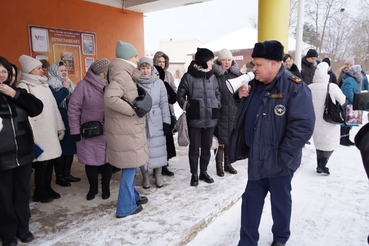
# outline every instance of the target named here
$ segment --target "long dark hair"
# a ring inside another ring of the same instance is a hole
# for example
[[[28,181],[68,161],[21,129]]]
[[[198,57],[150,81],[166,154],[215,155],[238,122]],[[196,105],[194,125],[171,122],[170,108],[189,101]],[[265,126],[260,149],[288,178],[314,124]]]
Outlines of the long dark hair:
[[[8,76],[7,80],[2,83],[4,83],[9,85],[13,75],[12,67],[10,63],[9,63],[7,59],[1,56],[0,57],[0,65],[4,66],[5,68],[8,72]]]

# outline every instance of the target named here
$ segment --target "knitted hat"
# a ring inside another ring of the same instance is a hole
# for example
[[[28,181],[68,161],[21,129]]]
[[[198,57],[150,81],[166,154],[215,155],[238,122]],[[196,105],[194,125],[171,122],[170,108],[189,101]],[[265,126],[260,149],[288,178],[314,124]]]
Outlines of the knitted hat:
[[[208,49],[204,48],[197,48],[197,51],[195,55],[195,63],[205,69],[208,68],[206,62],[214,58],[214,56],[213,52]]]
[[[140,59],[137,66],[138,68],[139,69],[142,64],[145,63],[149,64],[152,68],[153,66],[153,60],[147,57],[144,57],[140,58]]]
[[[327,57],[325,57],[322,61],[322,62],[326,62],[330,67],[331,63],[330,65],[330,59]]]
[[[318,55],[317,51],[313,49],[309,49],[307,53],[306,54],[306,58],[315,57],[316,57],[317,59]]]
[[[352,66],[355,64],[354,59],[355,58],[352,57],[348,58],[345,62],[345,64],[348,64]]]
[[[127,60],[137,55],[138,55],[138,53],[135,47],[132,45],[128,43],[123,42],[119,40],[116,45],[116,56],[117,58],[121,58]]]
[[[39,60],[38,60],[32,57],[25,55],[21,55],[19,59],[19,64],[20,62],[22,72],[27,73],[29,73],[36,68],[43,65],[42,64]]]
[[[224,48],[224,49],[221,50],[218,54],[218,61],[220,61],[224,59],[232,59],[233,61],[233,57],[232,53],[228,50]]]
[[[270,40],[272,41],[267,41],[255,43],[254,50],[253,48],[252,58],[262,58],[270,60],[281,61],[283,60],[284,54],[284,47],[280,42],[275,40]]]
[[[106,73],[108,69],[110,62],[109,60],[105,58],[102,58],[97,60],[91,64],[91,68],[94,73],[94,74],[98,75],[102,73]]]

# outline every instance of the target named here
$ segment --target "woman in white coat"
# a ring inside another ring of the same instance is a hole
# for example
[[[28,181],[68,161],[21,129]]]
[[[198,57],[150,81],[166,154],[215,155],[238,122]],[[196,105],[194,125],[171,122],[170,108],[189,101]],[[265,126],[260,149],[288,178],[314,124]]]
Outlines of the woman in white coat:
[[[316,171],[319,173],[330,174],[328,166],[326,167],[328,161],[334,150],[338,147],[340,140],[340,124],[333,124],[326,122],[323,118],[324,107],[328,83],[329,83],[329,92],[331,98],[334,103],[338,102],[342,105],[347,100],[345,96],[337,85],[329,82],[328,70],[329,66],[326,62],[320,62],[317,67],[313,79],[313,83],[308,86],[311,89],[316,119],[313,135],[314,144],[316,149],[317,159],[317,167]]]
[[[157,70],[153,65],[153,61],[148,58],[144,57],[139,60],[138,69],[144,74],[138,79],[137,83],[141,85],[152,97],[152,109],[145,116],[146,124],[145,126],[149,152],[149,163],[140,167],[143,178],[143,188],[148,189],[150,186],[148,174],[148,169],[154,169],[154,173],[157,187],[159,188],[163,187],[162,167],[167,165],[166,136],[169,132],[171,119],[169,111],[168,97],[166,88],[162,80],[157,77]]]

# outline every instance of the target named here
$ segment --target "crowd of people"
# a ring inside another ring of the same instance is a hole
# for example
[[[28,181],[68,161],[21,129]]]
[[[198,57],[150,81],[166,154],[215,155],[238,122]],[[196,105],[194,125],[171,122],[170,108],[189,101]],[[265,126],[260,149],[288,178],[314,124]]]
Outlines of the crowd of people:
[[[18,238],[23,243],[33,241],[33,235],[29,230],[31,189],[30,185],[31,173],[34,168],[34,192],[32,198],[35,202],[47,203],[60,198],[60,194],[52,189],[53,169],[55,170],[55,185],[68,187],[82,179],[72,176],[72,164],[76,153],[79,163],[84,164],[89,186],[86,199],[93,200],[98,193],[99,174],[101,174],[101,199],[110,199],[110,182],[114,170],[122,170],[117,201],[116,218],[121,218],[141,212],[148,198],[139,194],[134,185],[137,169],[141,170],[143,189],[150,189],[150,171],[154,176],[156,188],[161,188],[165,185],[163,175],[171,176],[176,175],[169,168],[168,160],[176,156],[174,137],[176,119],[173,106],[176,102],[186,111],[189,134],[188,160],[191,186],[198,186],[200,180],[210,184],[215,182],[208,172],[213,136],[217,137],[220,146],[214,151],[217,176],[222,177],[227,173],[237,175],[237,170],[231,164],[238,160],[248,158],[248,180],[242,199],[241,232],[239,245],[256,245],[259,237],[258,231],[264,200],[268,192],[272,194],[271,199],[273,223],[273,246],[285,245],[290,235],[291,199],[291,181],[294,173],[301,163],[302,147],[313,137],[317,160],[316,173],[329,175],[328,160],[339,144],[347,146],[355,145],[349,139],[350,126],[334,125],[323,120],[324,103],[328,89],[332,102],[342,104],[353,103],[353,93],[368,89],[368,81],[362,67],[354,64],[354,58],[348,58],[337,79],[330,66],[330,58],[325,58],[320,62],[316,51],[311,48],[303,58],[301,72],[293,62],[292,56],[283,52],[284,46],[279,41],[267,41],[255,44],[251,60],[241,70],[230,50],[222,49],[216,55],[209,49],[199,48],[177,88],[173,76],[169,71],[169,56],[159,50],[152,59],[145,57],[139,59],[137,49],[129,43],[118,41],[116,45],[116,58],[111,61],[105,58],[98,59],[89,67],[84,78],[75,85],[69,78],[66,64],[60,60],[51,64],[26,55],[19,56],[20,68],[0,56],[0,135],[2,140],[0,146],[0,237],[3,245],[17,245]],[[129,103],[134,101],[141,87],[151,96],[152,102],[151,110],[141,118]],[[233,94],[227,87],[227,81],[251,71],[256,75],[248,86],[242,86]]]

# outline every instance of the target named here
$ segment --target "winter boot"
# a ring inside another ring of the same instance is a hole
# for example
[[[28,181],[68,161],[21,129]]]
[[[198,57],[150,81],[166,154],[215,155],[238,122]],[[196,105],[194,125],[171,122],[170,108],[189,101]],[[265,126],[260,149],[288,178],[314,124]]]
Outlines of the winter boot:
[[[351,146],[351,140],[350,142],[349,137],[350,127],[341,126],[341,130],[340,145],[347,146]]]
[[[78,182],[82,180],[79,178],[73,177],[71,174],[71,167],[73,162],[74,156],[75,155],[67,155],[69,156],[65,156],[64,176],[67,181],[72,182]]]
[[[235,170],[231,164],[228,164],[228,146],[226,145],[224,145],[224,171],[229,172],[231,174],[237,174],[237,170]]]
[[[47,193],[44,188],[45,180],[45,175],[47,171],[48,166],[49,162],[38,162],[40,163],[35,163],[35,175],[34,179],[35,183],[35,188],[33,197],[33,201],[38,202],[45,203],[50,202],[54,200],[53,196]]]
[[[170,176],[174,176],[174,173],[168,169],[168,163],[167,165],[162,167],[162,175]]]
[[[86,176],[87,176],[90,186],[89,191],[86,197],[87,200],[93,200],[98,192],[98,168],[97,166],[93,166],[85,165]]]
[[[328,160],[326,157],[322,157],[319,162],[318,165],[317,172],[319,173],[323,173],[328,175],[330,174],[329,169],[330,168],[326,167]]]
[[[102,183],[102,199],[108,199],[110,196],[110,181],[112,176],[113,168],[109,163],[107,163],[99,167],[101,169]]]
[[[68,182],[64,177],[64,173],[63,175],[64,169],[64,157],[62,156],[60,157],[53,160],[53,161],[56,177],[56,184],[57,184],[63,187],[67,187],[71,186],[70,182]]]
[[[223,162],[223,153],[224,155],[223,145],[219,145],[219,146],[218,150],[214,150],[214,154],[216,154],[215,158],[216,162],[216,170],[217,174],[219,177],[223,177],[224,176],[223,165],[222,160]]]
[[[140,167],[140,168],[142,175],[142,180],[143,178],[142,182],[143,183],[142,186],[144,189],[149,189],[150,187],[150,183],[149,179],[148,170],[147,171],[144,167]]]
[[[162,167],[158,167],[160,168],[156,168],[154,169],[155,175],[155,179],[157,188],[162,188],[164,183],[162,173]]]

